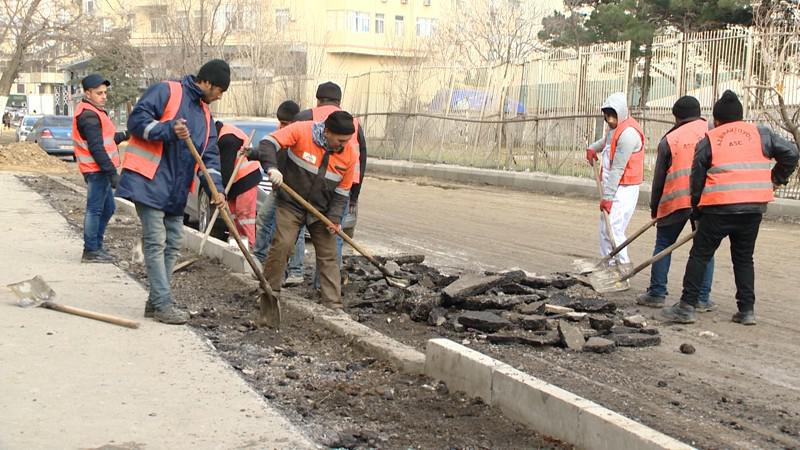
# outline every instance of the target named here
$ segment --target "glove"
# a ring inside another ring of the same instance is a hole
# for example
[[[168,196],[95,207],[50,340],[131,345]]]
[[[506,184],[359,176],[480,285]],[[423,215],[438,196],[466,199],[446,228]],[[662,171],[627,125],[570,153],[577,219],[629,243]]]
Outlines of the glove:
[[[590,148],[586,148],[586,158],[590,165],[593,165],[594,161],[598,159],[596,151]]]
[[[278,187],[283,183],[283,175],[279,170],[275,168],[270,168],[267,172],[269,179],[273,186]]]
[[[120,178],[120,175],[115,171],[109,174],[109,178],[111,185],[113,189],[116,189]]]
[[[610,213],[612,208],[613,202],[613,201],[604,199],[600,201],[600,209],[601,211],[605,211],[606,213]]]

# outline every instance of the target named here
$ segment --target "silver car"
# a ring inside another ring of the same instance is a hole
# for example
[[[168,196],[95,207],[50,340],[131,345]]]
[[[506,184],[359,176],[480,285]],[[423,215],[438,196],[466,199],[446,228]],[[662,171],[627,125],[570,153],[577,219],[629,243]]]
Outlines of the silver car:
[[[19,125],[16,131],[16,138],[17,142],[26,141],[27,137],[38,120],[44,116],[41,115],[25,115],[21,120]]]

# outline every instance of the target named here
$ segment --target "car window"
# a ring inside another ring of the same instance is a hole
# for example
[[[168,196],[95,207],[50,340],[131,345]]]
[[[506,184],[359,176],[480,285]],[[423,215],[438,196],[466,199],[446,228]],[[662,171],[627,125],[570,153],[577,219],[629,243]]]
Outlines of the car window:
[[[23,125],[26,126],[32,126],[41,118],[39,117],[25,117],[23,121]]]
[[[248,137],[252,131],[255,130],[253,141],[253,145],[256,146],[258,142],[271,133],[278,129],[278,125],[276,124],[266,123],[264,124],[248,122],[241,122],[231,121],[230,124],[240,128]]]
[[[44,118],[44,125],[52,127],[71,127],[72,121],[71,117],[67,116],[48,116]]]

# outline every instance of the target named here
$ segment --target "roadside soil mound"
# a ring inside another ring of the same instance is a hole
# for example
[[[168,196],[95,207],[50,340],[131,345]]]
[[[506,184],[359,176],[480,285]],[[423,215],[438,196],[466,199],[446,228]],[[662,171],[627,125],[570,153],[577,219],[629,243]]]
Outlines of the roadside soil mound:
[[[27,142],[14,142],[0,147],[0,170],[13,171],[43,172],[46,173],[69,173],[75,170],[67,163],[54,156],[49,155],[36,144]]]

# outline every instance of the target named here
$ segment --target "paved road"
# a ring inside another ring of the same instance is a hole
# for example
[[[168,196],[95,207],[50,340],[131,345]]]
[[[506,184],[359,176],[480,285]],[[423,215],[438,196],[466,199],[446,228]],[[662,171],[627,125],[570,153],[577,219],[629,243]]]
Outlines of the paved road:
[[[159,448],[181,449],[216,448],[314,448],[301,432],[267,404],[196,335],[186,327],[162,325],[140,317],[147,294],[141,286],[114,265],[80,265],[81,244],[74,229],[37,194],[33,193],[8,173],[0,172],[0,189],[4,197],[0,205],[0,246],[4,268],[0,273],[2,286],[41,274],[57,293],[59,302],[141,321],[141,328],[133,330],[43,309],[24,309],[17,307],[10,289],[0,288],[0,417],[0,449],[70,449],[98,447],[120,449]]]

